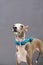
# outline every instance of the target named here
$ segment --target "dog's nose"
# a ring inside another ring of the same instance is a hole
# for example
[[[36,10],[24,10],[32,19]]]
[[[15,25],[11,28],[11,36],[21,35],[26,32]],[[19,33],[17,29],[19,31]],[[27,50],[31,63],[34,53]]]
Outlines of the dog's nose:
[[[13,27],[15,33],[16,31],[17,33],[17,27]]]
[[[17,29],[17,27],[12,27],[15,29]]]

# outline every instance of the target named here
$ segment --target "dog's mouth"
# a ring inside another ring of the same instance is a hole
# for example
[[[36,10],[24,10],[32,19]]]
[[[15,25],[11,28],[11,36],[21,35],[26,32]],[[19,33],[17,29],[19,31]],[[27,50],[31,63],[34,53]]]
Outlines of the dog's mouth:
[[[17,32],[17,30],[14,30],[14,32]]]

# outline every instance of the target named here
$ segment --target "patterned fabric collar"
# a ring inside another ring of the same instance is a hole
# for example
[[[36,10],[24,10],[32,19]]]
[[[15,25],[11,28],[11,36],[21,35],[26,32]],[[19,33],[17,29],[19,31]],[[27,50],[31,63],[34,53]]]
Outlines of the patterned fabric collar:
[[[30,42],[32,42],[34,38],[32,37],[28,37],[30,38],[25,39],[20,42],[21,41],[15,41],[16,45],[20,46],[24,45],[28,42],[32,43]]]

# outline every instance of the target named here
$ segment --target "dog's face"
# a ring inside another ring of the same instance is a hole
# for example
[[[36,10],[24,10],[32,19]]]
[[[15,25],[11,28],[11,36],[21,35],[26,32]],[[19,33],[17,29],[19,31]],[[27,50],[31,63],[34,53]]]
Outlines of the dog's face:
[[[17,23],[18,24],[14,24],[12,28],[12,30],[16,36],[19,36],[17,37],[22,38],[24,35],[25,31],[27,31],[27,27],[29,26],[24,26],[23,24]]]

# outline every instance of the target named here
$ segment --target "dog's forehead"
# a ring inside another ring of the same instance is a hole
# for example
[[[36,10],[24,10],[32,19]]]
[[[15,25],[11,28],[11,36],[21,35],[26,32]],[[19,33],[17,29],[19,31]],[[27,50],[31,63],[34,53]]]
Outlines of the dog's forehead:
[[[21,24],[23,26],[25,25],[18,23],[13,25],[16,26],[18,28],[20,28]]]

